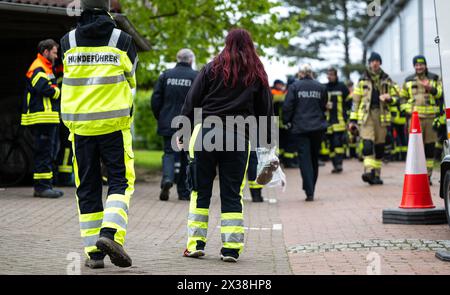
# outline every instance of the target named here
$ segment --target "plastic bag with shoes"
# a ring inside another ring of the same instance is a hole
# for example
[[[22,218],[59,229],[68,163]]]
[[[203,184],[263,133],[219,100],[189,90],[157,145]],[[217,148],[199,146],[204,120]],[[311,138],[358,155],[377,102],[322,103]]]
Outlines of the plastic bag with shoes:
[[[256,182],[261,185],[268,187],[282,187],[284,192],[286,185],[286,177],[280,166],[280,162],[276,154],[276,146],[270,149],[266,148],[257,148],[256,151],[258,161],[257,172],[257,177]]]

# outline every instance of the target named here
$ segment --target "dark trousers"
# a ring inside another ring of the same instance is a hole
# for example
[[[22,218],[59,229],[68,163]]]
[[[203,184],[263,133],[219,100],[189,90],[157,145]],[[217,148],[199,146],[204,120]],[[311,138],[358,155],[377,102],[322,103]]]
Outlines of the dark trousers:
[[[72,148],[69,139],[70,132],[64,124],[60,124],[59,129],[59,150],[57,156],[57,162],[58,184],[69,184],[72,182],[73,166],[72,160],[73,156]]]
[[[163,174],[161,184],[162,188],[164,183],[168,182],[177,184],[177,191],[179,196],[184,198],[189,197],[190,192],[186,185],[186,169],[188,161],[187,156],[184,152],[179,152],[172,149],[171,142],[171,137],[164,137],[164,144],[163,167]]]
[[[237,139],[241,135],[234,134],[236,140],[244,140],[247,142],[245,151],[209,151],[202,150],[194,151],[194,146],[195,142],[201,142],[202,138],[199,134],[200,124],[194,130],[190,145],[190,178],[192,178],[193,188],[191,195],[188,223],[188,235],[187,250],[192,251],[203,249],[206,243],[208,223],[209,208],[212,195],[213,184],[218,166],[221,204],[221,222],[222,254],[228,251],[235,251],[239,253],[243,250],[244,243],[243,204],[243,190],[245,183],[245,176],[249,157],[248,144],[248,140],[244,139]],[[203,129],[203,137],[211,130]]]
[[[298,145],[298,149],[299,161],[300,170],[303,181],[303,189],[307,196],[314,196],[315,186],[317,182],[318,176],[318,167],[319,154],[324,133],[323,131],[317,131],[315,132],[305,133],[296,135],[296,141]]]
[[[34,189],[37,191],[42,191],[48,189],[52,189],[53,169],[53,164],[56,154],[57,128],[57,124],[39,124],[31,126],[31,130],[34,138],[34,150],[33,154],[34,164],[33,174],[34,184]]]
[[[124,130],[104,135],[94,136],[83,136],[75,135],[73,144],[74,154],[74,170],[77,189],[76,194],[78,202],[80,226],[86,254],[92,258],[101,254],[95,245],[100,235],[109,238],[123,246],[127,229],[129,201],[134,191],[134,156],[131,143],[131,134],[129,130]],[[108,178],[108,196],[104,209],[102,199],[102,183],[101,162],[106,167]]]
[[[333,165],[336,169],[338,166],[342,167],[343,161],[345,155],[345,151],[344,147],[346,138],[345,137],[345,132],[332,132],[332,133],[328,135],[329,139],[330,147],[330,156],[332,160]]]
[[[393,127],[397,134],[395,141],[396,146],[397,158],[400,160],[406,160],[407,149],[408,145],[408,139],[407,135],[406,126],[405,125],[393,124]]]

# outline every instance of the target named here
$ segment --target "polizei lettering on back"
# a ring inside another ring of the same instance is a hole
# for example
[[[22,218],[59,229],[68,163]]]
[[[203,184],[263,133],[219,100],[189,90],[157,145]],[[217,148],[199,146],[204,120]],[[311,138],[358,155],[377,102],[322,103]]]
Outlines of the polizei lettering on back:
[[[313,98],[320,99],[321,97],[321,92],[317,91],[299,91],[298,94],[298,98]]]
[[[192,80],[186,79],[168,78],[167,81],[167,85],[177,86],[181,86],[190,87],[192,82],[190,81]]]
[[[120,66],[120,55],[111,53],[71,53],[73,54],[68,54],[66,58],[66,62],[68,66],[85,65],[113,65]]]

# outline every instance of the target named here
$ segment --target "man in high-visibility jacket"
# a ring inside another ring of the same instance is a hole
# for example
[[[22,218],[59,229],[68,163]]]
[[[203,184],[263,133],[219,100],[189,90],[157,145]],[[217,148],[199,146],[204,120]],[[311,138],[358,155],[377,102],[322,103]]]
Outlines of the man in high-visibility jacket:
[[[358,125],[360,126],[360,135],[363,141],[364,168],[363,181],[373,185],[382,185],[381,174],[382,161],[384,156],[387,128],[391,123],[391,115],[389,110],[389,106],[398,100],[398,88],[392,80],[381,68],[382,60],[380,54],[373,52],[369,59],[369,66],[361,78],[354,92],[353,101],[353,109],[350,120],[351,120],[350,128],[353,129]]]
[[[401,109],[410,116],[414,112],[418,111],[421,125],[427,164],[428,175],[431,180],[434,163],[434,159],[435,145],[438,139],[437,133],[433,128],[433,121],[439,114],[439,101],[442,97],[443,92],[442,85],[439,76],[428,71],[426,58],[422,54],[413,58],[413,63],[416,73],[406,78],[401,93],[402,102]]]
[[[77,27],[62,38],[61,43],[63,51],[64,75],[62,91],[61,114],[64,124],[70,129],[74,156],[74,170],[77,189],[76,194],[78,203],[80,227],[87,258],[85,265],[91,268],[102,268],[105,255],[109,256],[113,264],[120,267],[128,267],[132,265],[132,261],[123,247],[127,230],[129,205],[134,189],[135,176],[131,132],[133,102],[132,89],[136,87],[135,73],[138,61],[136,50],[131,36],[116,28],[116,24],[109,14],[109,1],[82,0],[81,5],[83,10]],[[105,165],[108,177],[108,195],[104,209],[102,201],[102,178],[100,161]]]
[[[58,198],[62,196],[63,192],[53,189],[52,183],[53,175],[53,160],[55,157],[55,150],[58,125],[60,120],[59,111],[59,106],[60,90],[56,84],[56,80],[53,70],[53,63],[56,59],[59,45],[53,40],[49,39],[40,42],[38,46],[38,55],[28,70],[26,77],[26,90],[24,100],[22,106],[21,125],[30,127],[34,138],[34,167],[33,171],[34,187],[34,196],[46,198]]]

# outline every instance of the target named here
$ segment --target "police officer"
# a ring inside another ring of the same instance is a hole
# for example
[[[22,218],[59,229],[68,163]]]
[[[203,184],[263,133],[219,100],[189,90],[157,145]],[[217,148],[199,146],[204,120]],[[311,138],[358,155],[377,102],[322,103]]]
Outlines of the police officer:
[[[434,163],[434,153],[435,145],[438,140],[436,131],[433,128],[433,122],[440,112],[439,107],[443,92],[441,82],[439,76],[428,71],[426,58],[421,54],[413,58],[413,63],[415,70],[415,74],[407,77],[403,85],[401,93],[402,101],[402,110],[406,112],[409,117],[413,112],[418,111],[421,124],[425,151],[427,162],[428,177],[431,179]]]
[[[178,200],[189,200],[190,192],[186,186],[186,175],[187,159],[185,153],[174,150],[171,139],[176,130],[171,127],[172,120],[181,113],[181,109],[184,103],[185,98],[198,72],[192,69],[192,65],[195,57],[193,52],[189,49],[181,49],[177,54],[177,63],[174,68],[163,73],[159,78],[155,86],[151,101],[151,106],[156,119],[158,120],[158,134],[164,138],[163,173],[161,184],[160,200],[165,201],[169,199],[170,188],[177,182]]]
[[[81,0],[82,11],[77,28],[65,35],[61,41],[64,57],[64,74],[61,107],[61,116],[65,125],[70,129],[74,156],[74,170],[77,188],[76,192],[81,233],[87,257],[85,265],[91,268],[103,268],[105,255],[109,256],[113,264],[120,267],[128,267],[132,265],[132,261],[123,247],[127,230],[128,216],[130,200],[133,193],[135,178],[131,131],[133,99],[132,88],[136,87],[135,73],[138,61],[136,50],[131,36],[116,28],[116,24],[109,14],[109,0]],[[101,162],[106,166],[108,177],[108,189],[105,209],[102,202],[102,185]]]
[[[347,110],[352,107],[348,102],[347,97],[349,96],[349,92],[347,86],[339,81],[336,68],[329,68],[327,72],[328,82],[325,86],[328,92],[328,96],[327,113],[329,137],[330,155],[333,165],[332,173],[341,173],[343,170],[343,161],[345,154],[345,147],[347,126]]]
[[[362,177],[363,181],[373,185],[382,185],[381,175],[382,161],[384,156],[387,128],[391,123],[391,115],[389,110],[389,106],[398,100],[398,88],[388,75],[381,69],[382,61],[381,56],[377,53],[373,52],[369,59],[369,66],[362,76],[354,92],[353,101],[354,102],[351,117],[350,129],[354,129],[359,123],[360,131],[360,135],[363,142],[364,170]]]
[[[22,107],[21,125],[26,126],[30,126],[34,139],[34,167],[33,171],[34,187],[34,196],[46,198],[60,198],[64,193],[53,188],[52,184],[53,174],[53,161],[56,156],[55,148],[57,144],[57,132],[60,119],[59,111],[60,109],[59,103],[60,93],[53,70],[53,64],[57,58],[58,44],[53,40],[50,39],[39,42],[38,46],[38,55],[28,70],[26,77],[26,88],[24,100]]]
[[[310,64],[301,65],[299,73],[300,79],[289,87],[285,103],[283,107],[283,118],[284,124],[291,126],[291,131],[294,136],[298,146],[299,164],[301,173],[303,180],[303,188],[307,196],[306,201],[314,201],[315,186],[318,178],[318,160],[320,147],[323,135],[327,128],[327,124],[325,114],[328,97],[326,89],[323,85],[313,79],[313,74]]]

